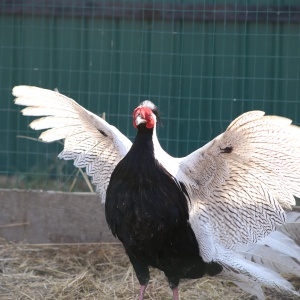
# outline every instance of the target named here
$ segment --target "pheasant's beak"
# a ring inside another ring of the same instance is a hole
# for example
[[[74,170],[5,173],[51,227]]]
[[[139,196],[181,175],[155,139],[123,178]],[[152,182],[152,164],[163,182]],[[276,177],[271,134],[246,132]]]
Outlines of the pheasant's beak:
[[[142,115],[138,115],[135,120],[136,128],[139,124],[144,123],[146,123],[146,120],[145,119],[140,116]]]

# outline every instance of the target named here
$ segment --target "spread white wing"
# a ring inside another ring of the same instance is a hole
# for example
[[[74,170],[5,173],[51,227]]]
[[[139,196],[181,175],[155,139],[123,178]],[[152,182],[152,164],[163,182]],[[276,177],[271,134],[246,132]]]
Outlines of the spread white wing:
[[[17,97],[14,103],[28,107],[22,110],[23,115],[34,116],[46,116],[33,121],[30,126],[34,130],[49,129],[40,135],[40,139],[46,142],[50,142],[65,139],[64,148],[58,157],[68,160],[74,160],[75,167],[85,168],[88,175],[92,176],[92,182],[95,184],[103,202],[105,201],[106,190],[110,179],[111,174],[118,162],[126,155],[132,144],[130,140],[125,136],[116,128],[101,118],[85,109],[73,100],[55,91],[29,86],[18,86],[13,89],[13,95]]]
[[[230,279],[248,292],[256,294],[260,299],[264,299],[260,284],[298,295],[290,284],[279,275],[276,268],[281,266],[280,258],[286,255],[295,259],[290,253],[271,257],[278,249],[278,245],[293,248],[298,260],[300,256],[300,249],[296,244],[292,244],[284,234],[277,231],[278,226],[288,221],[285,211],[295,204],[295,196],[300,197],[300,128],[290,124],[291,120],[275,116],[264,116],[264,112],[258,111],[253,111],[244,114],[233,121],[225,132],[201,148],[187,156],[178,160],[178,178],[187,178],[185,183],[188,187],[190,199],[190,222],[197,239],[201,256],[207,262],[216,261],[222,264],[225,270],[219,275]],[[293,274],[300,274],[300,259],[297,264],[293,265]],[[253,254],[252,259],[241,256],[241,248],[248,256]],[[269,258],[260,258],[269,252]],[[299,223],[295,223],[299,231]],[[271,247],[275,249],[268,252]],[[295,219],[299,219],[298,213]],[[264,254],[260,249],[264,248]],[[274,258],[276,262],[269,260]],[[283,267],[282,272],[286,271]]]
[[[191,222],[196,235],[201,236],[203,230],[208,235],[213,247],[213,241],[228,248],[232,248],[241,243],[254,243],[276,229],[276,225],[284,223],[285,219],[285,214],[284,210],[295,204],[294,196],[300,197],[300,128],[291,124],[291,120],[275,116],[264,116],[264,112],[258,111],[252,111],[242,115],[232,122],[224,133],[220,135],[203,147],[179,160],[180,168],[193,184],[191,196],[192,200],[191,211]]]

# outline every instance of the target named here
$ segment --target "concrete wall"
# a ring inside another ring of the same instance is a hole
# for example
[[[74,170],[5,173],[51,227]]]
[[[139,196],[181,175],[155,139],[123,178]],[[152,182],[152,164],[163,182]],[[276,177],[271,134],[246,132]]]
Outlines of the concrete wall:
[[[22,190],[0,190],[0,238],[15,242],[22,241],[30,243],[82,243],[105,242],[112,242],[117,241],[110,232],[106,223],[104,211],[104,206],[96,194],[88,193],[68,193]]]

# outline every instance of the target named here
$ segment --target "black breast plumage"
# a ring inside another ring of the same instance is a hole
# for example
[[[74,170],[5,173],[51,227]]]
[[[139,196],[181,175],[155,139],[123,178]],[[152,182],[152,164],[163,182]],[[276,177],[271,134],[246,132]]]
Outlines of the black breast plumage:
[[[105,207],[107,222],[112,232],[122,242],[135,270],[141,284],[145,284],[149,280],[148,266],[152,266],[162,270],[166,274],[171,286],[177,286],[180,278],[196,278],[201,277],[206,273],[216,273],[220,272],[220,266],[215,271],[215,266],[204,263],[199,254],[197,241],[188,221],[189,217],[188,208],[188,197],[184,185],[176,181],[155,158],[152,137],[152,129],[140,129],[128,154],[119,162],[111,176],[110,183],[108,187]]]

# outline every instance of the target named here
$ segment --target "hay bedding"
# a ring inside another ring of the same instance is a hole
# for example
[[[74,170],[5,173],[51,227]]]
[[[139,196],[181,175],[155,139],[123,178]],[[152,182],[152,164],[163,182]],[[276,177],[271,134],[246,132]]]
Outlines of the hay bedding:
[[[82,244],[42,245],[16,244],[0,241],[0,300],[53,299],[57,300],[94,299],[101,300],[124,299],[128,300],[137,298],[139,287],[132,268],[120,244]],[[197,280],[185,280],[181,282],[180,287],[181,299],[223,300],[246,299],[255,299],[245,294],[233,285],[228,283],[223,283],[214,279],[205,278]],[[151,281],[146,293],[146,299],[171,299],[171,293],[164,276],[160,271],[151,270]],[[296,299],[273,294],[267,299]]]

